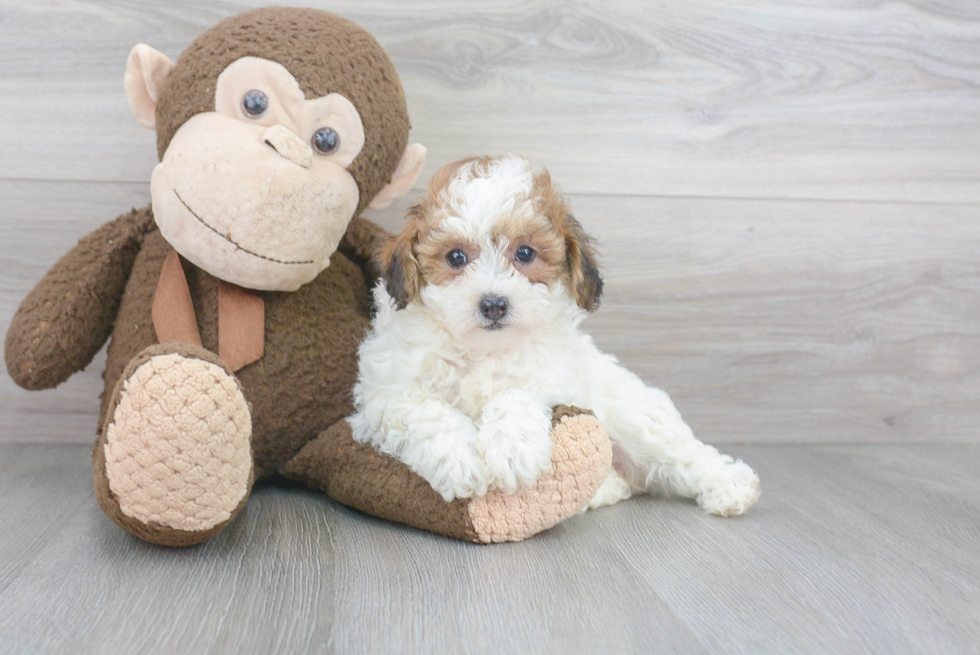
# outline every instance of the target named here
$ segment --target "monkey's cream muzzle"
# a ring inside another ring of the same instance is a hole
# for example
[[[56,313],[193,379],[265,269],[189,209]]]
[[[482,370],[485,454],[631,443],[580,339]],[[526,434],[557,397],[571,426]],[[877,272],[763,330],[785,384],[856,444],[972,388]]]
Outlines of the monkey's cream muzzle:
[[[292,291],[315,278],[327,266],[344,233],[360,197],[353,176],[335,162],[314,156],[309,146],[283,128],[267,128],[211,113],[194,116],[178,130],[162,161],[152,173],[151,190],[155,219],[165,239],[186,259],[219,278],[249,289]]]
[[[359,190],[353,177],[346,169],[364,146],[363,126],[357,111],[347,98],[335,93],[307,100],[292,75],[279,63],[246,56],[229,65],[218,78],[215,93],[215,111],[194,115],[178,129],[150,180],[155,219],[164,237],[182,256],[213,275],[243,287],[260,290],[293,291],[313,279],[328,265],[359,202]],[[316,132],[328,128],[336,140],[328,152],[314,150]],[[258,110],[245,104],[246,95],[257,95],[264,103]]]

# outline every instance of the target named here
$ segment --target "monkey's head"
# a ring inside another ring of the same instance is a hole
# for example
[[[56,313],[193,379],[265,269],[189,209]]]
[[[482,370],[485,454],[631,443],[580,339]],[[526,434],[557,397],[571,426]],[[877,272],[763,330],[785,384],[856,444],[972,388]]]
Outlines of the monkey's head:
[[[251,11],[226,19],[197,38],[181,55],[176,64],[148,45],[137,45],[130,54],[124,79],[129,105],[141,124],[157,132],[160,163],[152,173],[151,189],[154,217],[164,237],[184,258],[221,279],[252,289],[291,291],[314,279],[328,264],[352,218],[366,207],[381,208],[412,187],[424,163],[426,149],[419,144],[407,145],[409,122],[403,90],[390,59],[372,35],[351,22],[322,10],[271,8]]]

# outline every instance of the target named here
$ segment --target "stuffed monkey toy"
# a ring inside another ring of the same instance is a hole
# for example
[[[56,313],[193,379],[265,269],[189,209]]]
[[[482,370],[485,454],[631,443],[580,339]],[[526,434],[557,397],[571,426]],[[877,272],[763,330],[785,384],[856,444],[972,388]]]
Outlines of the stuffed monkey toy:
[[[242,510],[256,481],[285,478],[322,491],[341,503],[381,517],[474,542],[517,541],[554,525],[581,509],[605,477],[612,458],[607,436],[589,412],[568,407],[554,408],[554,465],[535,487],[510,497],[496,493],[447,503],[403,464],[354,441],[345,418],[351,413],[358,345],[370,323],[369,289],[378,274],[372,258],[389,235],[359,215],[366,207],[381,208],[412,187],[424,164],[425,148],[408,142],[409,123],[404,94],[392,63],[373,36],[349,21],[319,10],[268,8],[233,16],[200,35],[174,63],[150,46],[136,45],[127,62],[125,85],[130,108],[142,125],[156,131],[160,161],[150,180],[152,205],[123,215],[92,232],[61,258],[24,300],[13,319],[5,342],[5,362],[13,381],[28,389],[53,388],[87,365],[110,338],[93,469],[96,496],[106,515],[130,533],[155,544],[178,546],[200,543],[219,532]]]

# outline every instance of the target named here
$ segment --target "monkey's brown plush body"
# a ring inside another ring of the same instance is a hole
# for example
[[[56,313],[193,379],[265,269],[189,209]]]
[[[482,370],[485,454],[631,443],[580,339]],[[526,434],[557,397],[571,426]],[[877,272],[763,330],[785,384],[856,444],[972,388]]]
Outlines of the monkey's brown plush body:
[[[10,377],[28,389],[52,388],[86,365],[110,335],[98,439],[93,455],[96,495],[107,515],[132,534],[164,546],[199,543],[220,531],[245,505],[255,481],[282,476],[324,491],[340,502],[392,520],[477,542],[518,540],[548,528],[581,509],[605,477],[611,457],[608,439],[591,414],[572,408],[555,408],[553,469],[533,488],[513,496],[496,495],[447,503],[404,465],[353,441],[347,422],[357,367],[357,348],[370,322],[369,289],[376,275],[372,258],[388,235],[358,215],[373,199],[379,206],[412,185],[425,149],[407,145],[408,123],[403,94],[391,62],[370,35],[343,19],[315,10],[267,9],[231,17],[194,41],[175,66],[144,45],[134,48],[126,81],[131,104],[143,124],[156,127],[162,164],[154,174],[152,206],[128,213],[94,231],[59,261],[20,306],[7,335],[5,357]],[[223,130],[246,140],[254,133],[256,168],[265,164],[262,195],[243,200],[260,217],[244,230],[239,223],[219,223],[219,214],[239,212],[214,200],[227,191],[220,168],[233,165],[224,153],[214,163],[200,162],[211,150],[195,147]],[[222,109],[222,94],[247,95],[243,111],[251,111],[256,89],[262,89],[267,109],[253,117]],[[275,117],[277,101],[290,112],[311,111],[308,123]],[[333,187],[327,196],[303,194],[319,185]],[[312,150],[296,135],[313,132]]]

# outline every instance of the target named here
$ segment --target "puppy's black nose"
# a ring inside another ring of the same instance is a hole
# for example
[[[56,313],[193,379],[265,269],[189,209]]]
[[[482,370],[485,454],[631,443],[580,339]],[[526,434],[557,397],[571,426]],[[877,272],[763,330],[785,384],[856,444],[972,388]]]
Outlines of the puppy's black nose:
[[[506,316],[508,309],[508,303],[506,299],[498,296],[487,295],[480,299],[479,306],[480,310],[483,316],[490,320],[495,322],[499,321]]]

